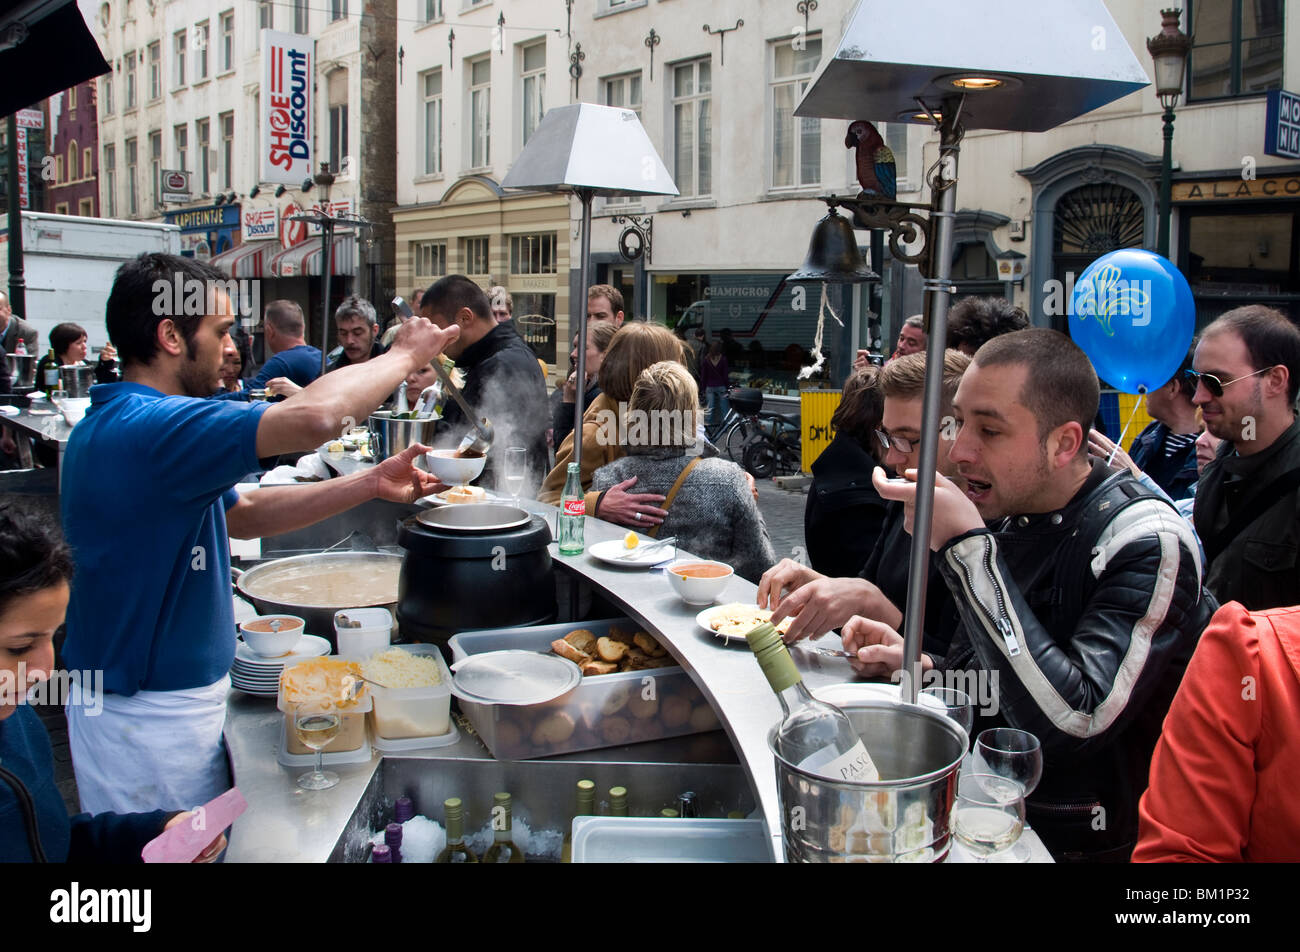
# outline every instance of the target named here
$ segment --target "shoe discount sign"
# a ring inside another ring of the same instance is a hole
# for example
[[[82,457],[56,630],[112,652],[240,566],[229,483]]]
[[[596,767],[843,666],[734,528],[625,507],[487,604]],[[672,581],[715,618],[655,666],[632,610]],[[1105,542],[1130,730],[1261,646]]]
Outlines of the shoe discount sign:
[[[299,185],[312,175],[312,145],[314,54],[314,40],[308,36],[261,30],[263,77],[261,96],[260,176],[263,183]]]

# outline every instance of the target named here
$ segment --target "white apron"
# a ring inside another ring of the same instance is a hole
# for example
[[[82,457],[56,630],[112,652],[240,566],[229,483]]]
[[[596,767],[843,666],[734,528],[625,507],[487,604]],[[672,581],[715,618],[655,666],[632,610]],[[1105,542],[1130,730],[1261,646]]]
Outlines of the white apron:
[[[106,694],[66,708],[71,753],[82,810],[94,814],[110,811],[119,813],[194,809],[226,791],[231,785],[222,735],[230,682],[226,675],[220,681],[203,688],[163,692],[141,691],[131,696]],[[102,699],[102,712],[94,713]]]

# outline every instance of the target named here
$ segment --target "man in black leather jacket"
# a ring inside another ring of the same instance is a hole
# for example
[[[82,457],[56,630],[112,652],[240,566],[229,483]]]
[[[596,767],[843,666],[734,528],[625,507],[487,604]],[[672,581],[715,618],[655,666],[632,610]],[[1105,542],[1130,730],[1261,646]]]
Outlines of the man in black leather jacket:
[[[953,405],[959,429],[950,457],[968,483],[964,495],[950,479],[937,478],[931,544],[962,617],[945,658],[923,657],[923,667],[967,671],[997,681],[998,711],[982,711],[975,731],[1006,724],[1035,734],[1043,744],[1043,779],[1028,800],[1028,820],[1058,861],[1126,861],[1136,840],[1138,800],[1147,783],[1149,762],[1163,719],[1199,637],[1218,603],[1201,585],[1198,545],[1185,520],[1125,474],[1112,475],[1087,457],[1087,432],[1097,409],[1099,389],[1095,373],[1083,352],[1064,335],[1045,329],[1030,329],[998,337],[982,347],[963,378]],[[869,673],[895,672],[902,664],[901,637],[881,623],[855,617],[843,628],[846,647],[860,649],[858,667]],[[882,495],[913,505],[916,490],[887,483],[876,473]]]

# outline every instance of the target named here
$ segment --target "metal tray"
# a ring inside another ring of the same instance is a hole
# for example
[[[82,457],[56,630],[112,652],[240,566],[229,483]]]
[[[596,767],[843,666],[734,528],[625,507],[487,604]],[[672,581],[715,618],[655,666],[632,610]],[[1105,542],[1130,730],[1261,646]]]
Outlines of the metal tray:
[[[419,522],[432,528],[455,532],[481,532],[500,531],[526,526],[531,518],[528,512],[513,506],[491,503],[444,506],[440,508],[422,510],[416,515]]]

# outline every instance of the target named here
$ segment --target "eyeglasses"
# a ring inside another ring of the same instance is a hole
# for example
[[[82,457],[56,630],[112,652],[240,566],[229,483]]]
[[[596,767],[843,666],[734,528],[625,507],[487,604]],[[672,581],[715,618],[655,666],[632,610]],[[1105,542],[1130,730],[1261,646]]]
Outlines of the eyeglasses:
[[[1217,376],[1207,373],[1199,373],[1189,369],[1184,372],[1185,378],[1192,382],[1193,386],[1203,383],[1210,394],[1215,397],[1219,397],[1223,395],[1224,388],[1240,380],[1267,372],[1277,365],[1273,365],[1243,376],[1226,381],[1221,381]]]
[[[891,447],[901,453],[908,454],[912,452],[922,439],[909,439],[905,437],[889,434],[886,430],[876,429],[875,433],[883,447],[887,450]]]

